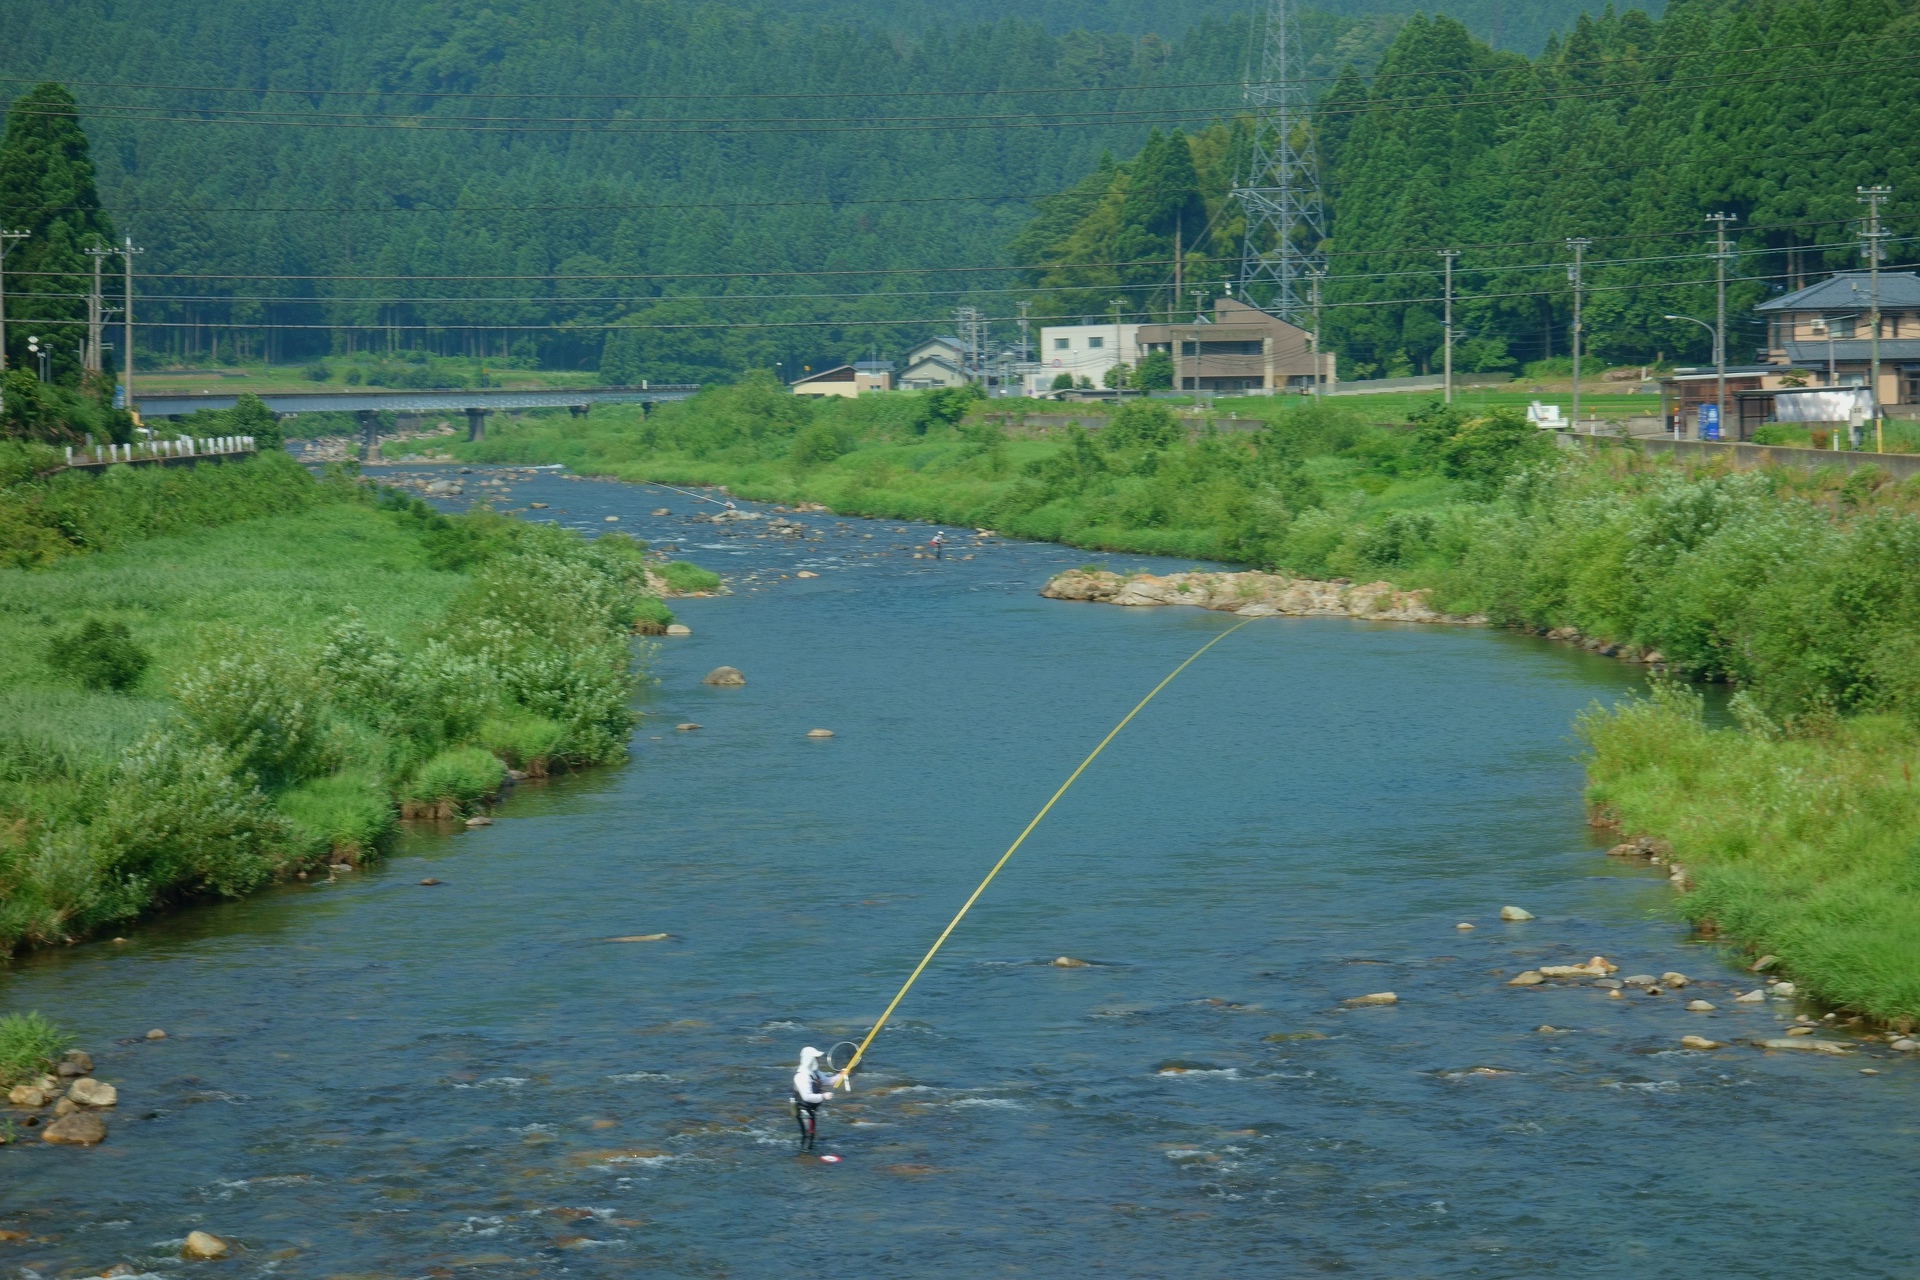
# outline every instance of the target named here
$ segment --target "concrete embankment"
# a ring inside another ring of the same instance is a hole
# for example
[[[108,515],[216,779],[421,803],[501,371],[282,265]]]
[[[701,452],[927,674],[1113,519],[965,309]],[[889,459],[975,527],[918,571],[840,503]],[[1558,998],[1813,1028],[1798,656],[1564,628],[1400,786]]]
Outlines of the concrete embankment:
[[[1403,591],[1384,581],[1363,584],[1295,578],[1259,571],[1121,575],[1105,571],[1075,569],[1054,576],[1039,593],[1048,598],[1134,606],[1155,605],[1189,605],[1247,616],[1333,616],[1452,625],[1486,625],[1484,616],[1448,614],[1430,606],[1425,590]]]

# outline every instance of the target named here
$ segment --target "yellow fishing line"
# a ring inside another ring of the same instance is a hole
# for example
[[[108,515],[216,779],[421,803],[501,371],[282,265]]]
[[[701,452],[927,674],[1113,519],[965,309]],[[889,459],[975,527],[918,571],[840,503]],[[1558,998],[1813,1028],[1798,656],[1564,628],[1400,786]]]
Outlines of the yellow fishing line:
[[[1056,803],[1106,747],[1149,702],[1190,665],[1215,645],[1243,627],[1258,619],[1248,618],[1220,633],[1198,649],[1175,668],[1117,723],[1053,794],[1021,832],[972,893],[916,966],[858,1047],[847,1065],[833,1078],[836,1086],[844,1085],[873,1041],[924,969],[995,877]]]

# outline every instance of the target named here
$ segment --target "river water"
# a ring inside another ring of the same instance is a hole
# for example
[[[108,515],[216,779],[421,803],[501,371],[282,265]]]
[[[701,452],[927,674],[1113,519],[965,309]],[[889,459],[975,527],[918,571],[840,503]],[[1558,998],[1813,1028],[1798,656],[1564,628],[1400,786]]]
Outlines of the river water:
[[[1733,1005],[1742,976],[1672,923],[1659,873],[1606,859],[1582,820],[1572,718],[1637,686],[1631,667],[1506,633],[1314,619],[1267,619],[1225,641],[1161,695],[1067,796],[967,919],[881,1037],[852,1097],[823,1113],[823,1162],[797,1154],[784,1101],[795,1052],[861,1032],[1004,845],[1101,734],[1175,663],[1232,619],[1193,609],[1130,610],[1041,600],[1044,578],[1073,564],[1181,565],[964,536],[943,562],[911,557],[928,528],[804,515],[808,539],[689,521],[698,505],[677,493],[545,476],[516,480],[504,505],[546,501],[531,515],[667,541],[737,579],[735,595],[677,605],[694,636],[660,642],[631,765],[521,787],[483,830],[415,829],[377,869],[179,914],[107,942],[21,960],[0,981],[4,1008],[39,1008],[78,1032],[122,1097],[107,1144],[82,1152],[29,1141],[0,1150],[0,1225],[35,1237],[0,1245],[0,1275],[91,1275],[115,1264],[166,1273],[187,1230],[203,1227],[239,1245],[228,1276],[758,1276],[775,1274],[1069,1276],[1911,1276],[1920,1065],[1870,1047],[1846,1057],[1678,1049],[1687,1031],[1727,1040],[1777,1032],[1786,1004]],[[1513,972],[1596,953],[1635,973],[1685,972],[1721,1012],[1688,1015],[1674,995],[1612,999],[1595,987],[1507,988]],[[746,687],[705,688],[699,676],[722,662],[744,670]],[[1397,1006],[1347,1009],[1344,998],[1384,990]],[[1502,925],[1507,902],[1539,918]]]

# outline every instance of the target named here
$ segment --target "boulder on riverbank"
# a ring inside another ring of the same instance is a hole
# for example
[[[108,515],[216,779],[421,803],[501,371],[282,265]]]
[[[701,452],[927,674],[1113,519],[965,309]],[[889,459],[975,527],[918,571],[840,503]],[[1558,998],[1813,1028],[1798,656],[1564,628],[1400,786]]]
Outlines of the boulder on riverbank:
[[[1188,605],[1251,616],[1341,616],[1379,620],[1461,625],[1485,625],[1485,617],[1446,614],[1429,606],[1426,591],[1399,591],[1386,581],[1362,584],[1304,579],[1255,571],[1122,575],[1100,570],[1073,569],[1055,576],[1039,592],[1045,598],[1125,605]]]

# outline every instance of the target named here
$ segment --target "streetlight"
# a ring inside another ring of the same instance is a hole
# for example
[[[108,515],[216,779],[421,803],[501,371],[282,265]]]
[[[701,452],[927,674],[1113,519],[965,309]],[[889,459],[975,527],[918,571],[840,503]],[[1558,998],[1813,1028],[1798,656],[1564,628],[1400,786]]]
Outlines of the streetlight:
[[[28,338],[28,348],[30,353],[37,361],[39,381],[43,383],[50,381],[49,363],[51,355],[51,345],[42,346],[36,334]]]
[[[1669,321],[1686,321],[1699,325],[1707,330],[1711,336],[1716,359],[1717,388],[1716,401],[1716,431],[1724,431],[1725,386],[1724,361],[1722,357],[1719,331],[1715,326],[1697,318],[1681,315],[1669,314],[1662,317]],[[1676,439],[1679,430],[1676,426]]]

